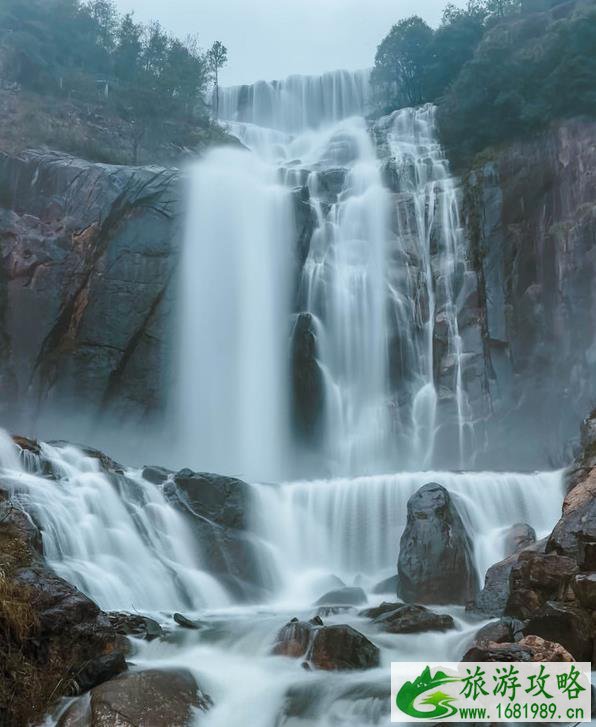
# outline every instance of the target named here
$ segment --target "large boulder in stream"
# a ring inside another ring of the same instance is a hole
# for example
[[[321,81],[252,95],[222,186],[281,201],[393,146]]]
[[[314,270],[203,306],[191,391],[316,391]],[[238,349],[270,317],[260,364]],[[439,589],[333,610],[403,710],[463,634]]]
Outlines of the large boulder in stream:
[[[348,625],[336,625],[326,626],[318,616],[305,623],[294,618],[279,631],[272,651],[274,655],[302,658],[306,667],[329,671],[359,670],[373,668],[380,664],[380,650],[360,632]]]
[[[378,607],[365,610],[360,614],[370,617],[375,625],[387,632],[396,634],[417,633],[431,631],[445,631],[455,627],[453,618],[447,614],[439,614],[421,605],[417,605],[398,603],[393,604],[383,603]]]
[[[477,590],[477,579],[472,556],[472,545],[461,518],[447,490],[439,484],[433,482],[423,486],[408,500],[406,528],[401,538],[398,562],[398,572],[401,598],[410,603],[463,604],[473,598]]]
[[[208,710],[212,705],[212,699],[200,690],[192,674],[185,670],[152,670],[130,672],[96,687],[87,695],[74,702],[61,717],[57,727],[187,727],[191,724],[195,724],[197,715]]]
[[[241,599],[259,599],[270,585],[266,578],[267,568],[261,569],[260,564],[263,554],[246,530],[246,513],[249,509],[249,484],[236,478],[184,469],[176,473],[171,473],[163,479],[163,493],[170,503],[183,513],[198,541],[198,554],[203,567],[227,587],[233,597]],[[165,476],[157,468],[146,468],[147,473],[155,479]]]

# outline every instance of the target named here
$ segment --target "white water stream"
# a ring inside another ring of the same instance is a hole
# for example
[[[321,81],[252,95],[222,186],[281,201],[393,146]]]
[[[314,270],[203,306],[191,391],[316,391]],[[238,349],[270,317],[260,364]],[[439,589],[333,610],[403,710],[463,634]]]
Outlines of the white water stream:
[[[503,556],[504,531],[516,522],[528,522],[541,538],[551,530],[561,512],[561,473],[432,472],[438,431],[448,429],[458,467],[472,461],[474,444],[462,374],[463,351],[455,307],[465,279],[465,242],[459,219],[459,193],[434,134],[433,109],[405,110],[377,122],[373,135],[366,122],[367,73],[339,73],[221,91],[220,112],[244,146],[212,151],[190,171],[189,212],[182,259],[176,409],[176,455],[182,465],[239,476],[251,482],[248,527],[270,589],[257,604],[238,604],[208,570],[190,526],[138,469],[107,476],[96,459],[71,446],[42,445],[42,455],[54,475],[49,480],[35,455],[18,455],[8,436],[0,436],[0,477],[18,505],[30,512],[41,529],[48,564],[107,610],[142,611],[157,617],[169,631],[167,639],[134,644],[135,667],[188,667],[215,702],[214,709],[199,718],[201,727],[299,727],[364,726],[387,723],[389,664],[392,660],[459,659],[481,624],[453,606],[456,628],[450,632],[399,636],[382,633],[354,612],[324,618],[327,623],[351,623],[381,649],[381,667],[354,674],[306,672],[297,661],[269,655],[278,629],[292,617],[313,617],[313,602],[338,584],[361,585],[371,606],[396,594],[372,594],[376,584],[394,573],[408,498],[424,483],[436,480],[450,491],[472,539],[478,576]],[[317,364],[323,380],[322,427],[318,454],[324,480],[286,481],[302,465],[294,439],[289,392],[291,318],[298,312],[310,313],[315,323]],[[314,219],[313,235],[296,275],[294,191],[306,187]],[[439,320],[452,370],[448,416],[441,410],[434,374],[434,330]],[[200,620],[204,628],[195,632],[179,631],[170,618],[176,610]],[[397,190],[386,184],[379,147],[388,148],[399,182]],[[391,371],[389,348],[400,350],[400,376]]]

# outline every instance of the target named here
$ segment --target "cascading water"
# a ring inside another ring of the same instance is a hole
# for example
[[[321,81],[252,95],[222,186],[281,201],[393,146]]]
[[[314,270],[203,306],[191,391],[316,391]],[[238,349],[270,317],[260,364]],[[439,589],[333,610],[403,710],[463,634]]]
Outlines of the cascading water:
[[[131,470],[122,475],[107,475],[101,468],[98,460],[71,446],[60,447],[42,444],[40,457],[28,456],[22,464],[10,439],[4,434],[0,443],[0,471],[3,485],[9,488],[15,504],[29,513],[41,529],[45,560],[59,575],[83,591],[105,609],[143,610],[147,611],[170,610],[228,604],[228,596],[216,580],[202,570],[195,555],[196,547],[191,532],[181,516],[168,504],[159,490],[144,479],[139,471]],[[48,479],[43,472],[49,466],[55,479]]]
[[[260,126],[294,133],[327,125],[355,115],[363,115],[368,108],[370,70],[354,72],[341,70],[317,76],[292,76],[282,81],[265,82],[261,81],[254,84],[220,89],[219,94],[219,112],[222,119],[251,123]]]
[[[554,526],[561,508],[562,484],[560,472],[531,474],[427,471],[448,453],[453,467],[469,466],[475,451],[464,374],[466,347],[460,327],[461,300],[468,288],[465,238],[459,218],[459,190],[435,136],[433,107],[401,110],[371,126],[366,123],[368,73],[341,73],[221,90],[220,113],[243,146],[214,150],[191,168],[186,235],[180,269],[179,343],[175,409],[175,457],[181,464],[251,479],[246,520],[258,568],[265,571],[258,604],[240,603],[203,568],[202,556],[191,527],[141,471],[107,474],[95,458],[73,447],[42,445],[42,456],[54,475],[47,478],[36,457],[17,456],[12,440],[0,434],[0,475],[17,505],[29,511],[41,528],[47,564],[107,609],[144,610],[172,629],[171,613],[180,610],[201,619],[201,630],[133,646],[134,668],[187,667],[216,704],[199,722],[204,727],[224,727],[241,723],[251,727],[317,727],[378,725],[388,722],[388,671],[391,660],[459,660],[482,622],[452,606],[456,628],[445,633],[396,635],[380,632],[370,621],[351,612],[326,616],[326,623],[350,623],[381,649],[380,668],[354,673],[306,672],[299,661],[270,656],[277,630],[292,617],[312,618],[316,599],[339,584],[362,585],[372,606],[383,599],[371,587],[394,573],[409,497],[423,484],[433,480],[448,488],[470,534],[479,577],[504,554],[504,531],[515,522],[527,521],[542,537]],[[291,338],[302,315],[312,324],[316,370],[321,382],[316,472],[335,479],[285,481],[303,466],[291,409]],[[305,250],[297,250],[296,209],[306,200],[312,223]]]

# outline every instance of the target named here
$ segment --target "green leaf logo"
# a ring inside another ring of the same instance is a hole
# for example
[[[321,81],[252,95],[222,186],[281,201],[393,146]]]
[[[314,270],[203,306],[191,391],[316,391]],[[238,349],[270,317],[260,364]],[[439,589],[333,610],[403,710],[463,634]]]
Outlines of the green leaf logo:
[[[438,669],[435,675],[431,675],[430,669],[427,665],[420,675],[412,682],[405,682],[399,691],[396,698],[396,704],[399,709],[409,716],[421,719],[429,720],[444,719],[456,714],[457,710],[452,704],[457,699],[439,690],[433,692],[420,701],[420,706],[428,705],[434,708],[430,710],[419,710],[415,703],[420,696],[446,683],[462,681],[457,677],[450,677]]]

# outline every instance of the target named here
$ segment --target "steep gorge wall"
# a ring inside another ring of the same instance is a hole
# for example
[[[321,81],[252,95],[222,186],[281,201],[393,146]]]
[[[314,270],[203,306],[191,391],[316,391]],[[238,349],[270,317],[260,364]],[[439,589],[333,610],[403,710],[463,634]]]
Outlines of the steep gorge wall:
[[[44,430],[46,421],[55,436],[90,436],[89,422],[97,422],[105,415],[142,424],[163,405],[163,376],[172,299],[171,284],[180,232],[178,172],[156,168],[132,168],[90,163],[55,153],[31,151],[14,156],[0,155],[0,391],[0,408],[3,424],[31,431]]]
[[[534,139],[510,145],[497,152],[493,160],[472,171],[465,179],[465,209],[466,221],[479,282],[487,391],[485,406],[487,451],[483,459],[485,466],[500,467],[513,465],[522,467],[559,466],[570,460],[564,445],[574,438],[578,425],[596,400],[596,123],[569,121]]]
[[[90,163],[55,153],[25,152],[16,156],[0,155],[0,415],[2,424],[31,434],[86,439],[122,454],[100,434],[114,424],[128,423],[144,437],[153,417],[162,426],[175,320],[173,280],[181,237],[181,174],[174,169],[117,167]],[[595,287],[596,191],[596,124],[573,120],[535,139],[507,146],[463,177],[463,214],[470,242],[469,267],[475,269],[477,286],[468,278],[457,303],[459,328],[464,340],[464,374],[479,453],[474,466],[501,469],[559,466],[571,460],[565,445],[575,437],[579,423],[596,401],[596,292]],[[306,255],[314,222],[303,188],[295,193],[298,268]],[[449,407],[448,381],[453,378],[447,357],[441,355],[440,326],[435,325],[435,380]],[[306,354],[303,378],[309,379],[310,357]],[[301,372],[294,372],[298,387],[302,391]]]

